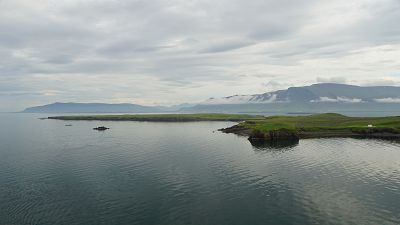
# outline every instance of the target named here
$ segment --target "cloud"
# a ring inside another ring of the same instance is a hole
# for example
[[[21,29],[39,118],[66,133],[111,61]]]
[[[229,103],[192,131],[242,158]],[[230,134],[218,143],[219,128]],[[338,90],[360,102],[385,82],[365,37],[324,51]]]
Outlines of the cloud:
[[[200,104],[208,105],[221,104],[235,104],[248,103],[252,96],[248,95],[233,95],[235,96],[231,96],[220,98],[213,98],[215,97],[210,98],[205,101],[201,102]]]
[[[224,52],[237,49],[248,46],[254,43],[255,42],[243,41],[223,41],[223,42],[207,47],[208,48],[203,51],[205,53],[213,53]]]
[[[396,86],[400,85],[400,79],[395,77],[391,78],[384,78],[368,80],[362,81],[362,85],[367,86]]]
[[[381,103],[400,103],[400,97],[398,98],[388,98],[374,99],[374,101]]]
[[[349,2],[344,0],[321,1],[313,0],[257,0],[249,1],[239,0],[203,1],[163,0],[53,0],[45,1],[1,0],[0,5],[0,62],[0,111],[19,110],[27,106],[55,101],[92,101],[115,102],[125,101],[147,104],[172,104],[184,102],[199,102],[212,96],[228,96],[234,94],[252,94],[295,86],[307,85],[316,82],[334,82],[367,85],[374,84],[399,84],[400,56],[400,27],[396,24],[400,19],[400,2],[396,0],[357,0]],[[54,90],[54,95],[40,95],[42,90]]]
[[[294,86],[294,84],[286,83],[279,82],[275,80],[271,80],[265,83],[262,83],[262,85],[264,88],[264,90],[273,91],[282,90],[288,87]]]
[[[348,80],[344,77],[331,77],[327,78],[321,77],[317,77],[316,79],[318,83],[338,83],[345,84],[347,81]]]
[[[361,99],[355,98],[339,97],[335,98],[325,97],[321,97],[317,100],[311,100],[311,102],[333,102],[350,103],[362,103],[365,102]]]

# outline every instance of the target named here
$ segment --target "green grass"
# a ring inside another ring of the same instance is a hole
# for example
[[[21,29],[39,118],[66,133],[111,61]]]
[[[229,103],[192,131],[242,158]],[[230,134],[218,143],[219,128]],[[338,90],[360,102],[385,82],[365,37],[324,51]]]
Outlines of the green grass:
[[[400,116],[392,117],[348,117],[340,114],[330,113],[320,114],[306,116],[277,116],[267,117],[263,120],[253,121],[249,120],[241,125],[245,127],[263,132],[284,129],[301,132],[315,132],[327,130],[349,130],[356,131],[372,129],[367,126],[369,125],[373,125],[375,129],[391,129],[400,131]]]

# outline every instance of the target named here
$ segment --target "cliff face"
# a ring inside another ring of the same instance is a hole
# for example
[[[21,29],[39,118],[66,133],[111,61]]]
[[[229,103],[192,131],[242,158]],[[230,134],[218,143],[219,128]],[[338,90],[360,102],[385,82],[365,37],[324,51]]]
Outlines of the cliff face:
[[[249,137],[249,140],[258,139],[260,139],[271,142],[286,141],[299,141],[300,138],[297,132],[289,130],[283,129],[279,129],[281,130],[274,130],[264,133],[260,131],[254,129]]]

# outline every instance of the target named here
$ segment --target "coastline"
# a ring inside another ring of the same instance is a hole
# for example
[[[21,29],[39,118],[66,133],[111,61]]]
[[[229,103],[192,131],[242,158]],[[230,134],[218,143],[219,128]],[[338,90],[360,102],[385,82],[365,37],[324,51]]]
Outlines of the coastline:
[[[230,133],[235,134],[241,136],[246,136],[251,141],[277,142],[284,141],[290,141],[297,142],[301,139],[330,138],[365,138],[388,139],[400,139],[400,131],[395,129],[385,128],[367,128],[364,130],[342,129],[329,129],[316,131],[296,130],[281,129],[262,132],[243,126],[239,125],[235,125],[227,128],[223,128],[218,131],[225,133]]]
[[[82,116],[59,116],[49,117],[46,119],[52,119],[69,121],[73,120],[100,121],[126,121],[161,122],[185,122],[208,121],[226,121],[237,122],[239,123],[231,127],[219,129],[219,131],[226,133],[231,133],[242,136],[246,136],[252,142],[279,142],[284,141],[297,142],[301,139],[322,138],[338,138],[336,137],[391,139],[400,139],[400,117],[349,117],[333,113],[326,113],[303,116],[273,116],[267,117],[255,115],[237,114],[163,114],[131,115],[104,115]]]

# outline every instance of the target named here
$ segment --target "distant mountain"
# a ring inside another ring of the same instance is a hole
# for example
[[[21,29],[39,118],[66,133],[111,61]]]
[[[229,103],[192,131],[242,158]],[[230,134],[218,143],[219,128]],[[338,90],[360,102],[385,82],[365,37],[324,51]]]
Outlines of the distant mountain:
[[[400,114],[400,87],[390,86],[381,86],[363,87],[351,85],[328,83],[321,83],[308,86],[298,87],[291,87],[285,90],[280,90],[261,94],[247,95],[236,95],[219,98],[211,98],[193,107],[182,109],[186,112],[234,112],[257,113],[268,112],[277,113],[300,112],[308,112],[312,113],[321,112],[333,112],[364,111],[368,112],[375,111],[389,111]]]
[[[355,103],[377,102],[380,103],[400,103],[400,87],[388,86],[383,86],[363,87],[351,85],[328,83],[323,83],[321,84],[315,84],[310,86],[298,87],[291,87],[285,90],[282,90],[260,94],[250,95],[236,95],[220,98],[211,98],[202,103],[203,105],[222,104],[237,104],[260,103],[289,103],[332,102]]]
[[[346,114],[346,112],[367,112],[378,112],[391,112],[390,115],[400,115],[400,87],[390,86],[381,86],[363,87],[351,85],[328,83],[321,83],[308,86],[298,87],[291,87],[285,90],[280,90],[261,94],[247,95],[236,95],[220,98],[211,98],[197,105],[189,104],[183,104],[169,107],[157,106],[145,106],[134,104],[116,104],[94,103],[55,103],[47,105],[28,108],[23,111],[29,113],[150,113],[171,112],[194,113],[198,112],[219,113],[273,113],[277,114],[292,113],[310,113],[337,112]]]
[[[145,106],[134,104],[117,104],[95,103],[55,103],[46,105],[27,108],[22,112],[27,113],[150,113],[167,111],[170,109],[166,107],[159,107]]]

